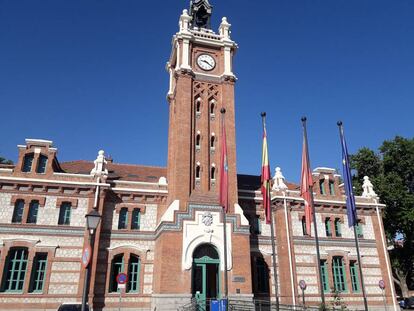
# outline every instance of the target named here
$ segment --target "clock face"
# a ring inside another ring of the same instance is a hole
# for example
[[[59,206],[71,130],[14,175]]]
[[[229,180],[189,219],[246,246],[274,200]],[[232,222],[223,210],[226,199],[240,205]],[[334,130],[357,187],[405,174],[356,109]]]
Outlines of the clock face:
[[[216,63],[213,57],[207,54],[201,54],[197,59],[197,63],[200,68],[207,71],[214,69]]]

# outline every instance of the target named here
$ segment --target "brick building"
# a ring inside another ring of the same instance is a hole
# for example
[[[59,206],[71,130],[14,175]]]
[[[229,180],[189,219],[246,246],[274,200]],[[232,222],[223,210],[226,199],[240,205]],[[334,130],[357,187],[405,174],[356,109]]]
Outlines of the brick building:
[[[211,7],[207,0],[192,1],[190,12],[185,9],[179,19],[179,31],[173,36],[171,56],[167,64],[170,80],[168,94],[169,110],[168,167],[154,167],[114,163],[100,151],[95,161],[58,162],[56,149],[50,140],[27,139],[26,144],[18,146],[18,160],[15,165],[0,165],[0,310],[54,310],[61,302],[81,301],[85,271],[80,261],[82,250],[88,240],[88,233],[85,229],[85,214],[95,208],[102,216],[102,220],[94,236],[89,289],[89,303],[97,310],[118,310],[119,296],[115,277],[119,272],[126,272],[129,278],[122,300],[122,310],[173,310],[188,303],[196,294],[199,299],[221,297],[224,290],[224,252],[227,252],[229,297],[241,300],[274,299],[270,228],[265,222],[260,191],[260,176],[236,174],[236,157],[234,85],[236,80],[231,63],[238,45],[230,38],[230,25],[224,17],[216,34],[210,27]],[[339,175],[331,168],[318,168],[313,171],[317,223],[320,237],[321,263],[317,262],[314,238],[304,234],[303,223],[304,211],[297,185],[285,182],[280,169],[276,169],[272,191],[272,204],[274,213],[278,293],[281,304],[300,305],[299,279],[307,281],[306,300],[311,306],[319,303],[319,290],[325,290],[328,303],[332,298],[331,288],[339,291],[350,307],[362,307],[363,303],[353,233],[348,227],[344,197]],[[395,300],[381,217],[382,208],[367,178],[363,197],[357,197],[362,265],[370,310],[384,309],[383,294],[377,283],[381,280],[385,282],[385,298],[390,310]],[[229,212],[227,216],[227,251],[223,246],[223,220],[219,204],[220,130],[220,108],[225,108],[229,173]],[[323,284],[319,284],[317,273],[320,264],[323,272]]]

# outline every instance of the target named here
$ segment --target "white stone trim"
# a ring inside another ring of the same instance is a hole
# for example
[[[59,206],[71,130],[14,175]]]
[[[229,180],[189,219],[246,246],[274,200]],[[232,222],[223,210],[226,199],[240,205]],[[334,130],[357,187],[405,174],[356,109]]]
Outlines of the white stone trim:
[[[138,192],[156,193],[160,193],[167,194],[168,192],[168,190],[156,189],[141,189],[127,188],[123,188],[120,187],[116,188],[110,188],[114,191],[121,191]]]
[[[9,168],[0,168],[0,172],[8,172],[12,173],[13,171],[13,169]]]
[[[52,183],[63,184],[75,185],[92,186],[102,186],[109,187],[110,185],[111,184],[104,183],[84,182],[65,181],[57,180],[44,179],[28,178],[12,177],[8,177],[0,176],[0,180],[9,180],[13,181],[30,182]]]
[[[162,216],[160,220],[160,223],[164,221],[171,222],[175,221],[174,220],[174,212],[179,210],[179,200],[174,200],[169,206],[165,212]]]
[[[192,268],[194,250],[200,245],[205,244],[210,244],[216,247],[220,260],[220,270],[224,272],[224,251],[225,251],[223,239],[223,224],[220,219],[220,212],[209,212],[212,217],[212,223],[205,224],[202,220],[205,211],[195,211],[195,220],[183,220],[183,241],[182,264],[182,270],[188,270]],[[227,239],[227,270],[232,270],[232,244],[231,239]],[[232,224],[228,222],[226,228],[228,238],[231,236]]]
[[[240,215],[241,225],[249,225],[249,221],[248,220],[245,216],[241,207],[238,203],[236,203],[234,204],[235,214],[236,214]]]

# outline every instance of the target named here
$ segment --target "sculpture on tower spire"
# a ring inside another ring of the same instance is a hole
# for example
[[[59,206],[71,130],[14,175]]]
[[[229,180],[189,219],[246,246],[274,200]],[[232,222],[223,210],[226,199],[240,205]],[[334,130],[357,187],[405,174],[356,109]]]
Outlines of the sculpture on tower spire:
[[[189,14],[192,18],[192,28],[198,28],[211,29],[211,22],[210,22],[212,11],[212,7],[209,2],[208,0],[194,0],[190,1],[190,14]]]

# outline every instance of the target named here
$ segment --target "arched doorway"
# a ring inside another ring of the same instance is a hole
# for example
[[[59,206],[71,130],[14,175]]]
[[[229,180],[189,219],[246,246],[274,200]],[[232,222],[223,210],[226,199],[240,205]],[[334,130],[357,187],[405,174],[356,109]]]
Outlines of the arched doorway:
[[[215,247],[210,244],[202,244],[195,249],[193,255],[192,280],[192,294],[197,300],[200,306],[207,306],[207,310],[209,303],[205,303],[210,299],[218,299],[220,296],[220,271],[219,266],[220,262],[218,253]]]

